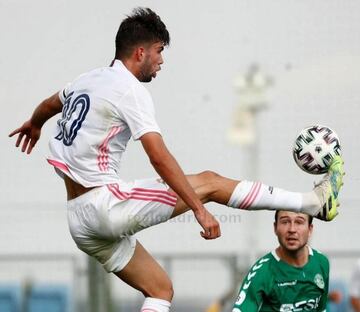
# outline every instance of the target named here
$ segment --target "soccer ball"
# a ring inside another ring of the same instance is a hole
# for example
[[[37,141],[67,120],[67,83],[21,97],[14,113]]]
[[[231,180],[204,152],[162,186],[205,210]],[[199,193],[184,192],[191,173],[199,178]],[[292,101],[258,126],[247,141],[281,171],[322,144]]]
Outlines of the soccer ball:
[[[332,159],[336,155],[341,155],[341,148],[338,136],[333,130],[328,127],[320,125],[315,125],[304,129],[300,132],[295,141],[293,149],[293,156],[295,161],[300,168],[306,172],[312,174],[322,174],[327,172]]]

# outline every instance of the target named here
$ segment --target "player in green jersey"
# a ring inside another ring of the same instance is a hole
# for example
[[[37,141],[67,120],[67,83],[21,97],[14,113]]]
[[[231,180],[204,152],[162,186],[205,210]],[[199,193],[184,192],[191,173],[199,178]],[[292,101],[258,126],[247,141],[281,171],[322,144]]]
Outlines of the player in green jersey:
[[[279,242],[279,246],[273,251],[258,259],[244,279],[236,302],[232,311],[237,312],[274,311],[287,312],[294,311],[325,311],[328,296],[329,274],[329,262],[326,256],[308,246],[308,241],[313,231],[312,217],[305,214],[285,211],[278,211],[275,215],[274,230]]]

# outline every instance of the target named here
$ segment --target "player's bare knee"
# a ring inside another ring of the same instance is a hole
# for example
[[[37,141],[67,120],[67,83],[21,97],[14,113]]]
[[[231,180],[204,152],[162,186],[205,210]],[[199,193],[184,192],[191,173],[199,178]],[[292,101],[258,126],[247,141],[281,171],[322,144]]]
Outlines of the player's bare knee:
[[[213,182],[219,178],[221,176],[215,172],[210,170],[207,170],[202,172],[198,175],[204,180],[205,184],[206,182],[209,183]]]
[[[207,170],[198,174],[198,185],[196,188],[196,192],[204,204],[205,203],[213,200],[213,195],[218,189],[221,184],[221,176],[215,172],[213,171]]]
[[[145,297],[149,297],[161,299],[169,301],[171,301],[173,297],[174,293],[173,287],[172,283],[170,279],[168,279],[157,283],[153,283],[147,287],[145,287],[141,290]]]
[[[170,303],[174,295],[174,291],[173,286],[170,280],[169,281],[166,285],[162,285],[161,289],[160,289],[157,297],[155,298],[163,299],[169,301]]]

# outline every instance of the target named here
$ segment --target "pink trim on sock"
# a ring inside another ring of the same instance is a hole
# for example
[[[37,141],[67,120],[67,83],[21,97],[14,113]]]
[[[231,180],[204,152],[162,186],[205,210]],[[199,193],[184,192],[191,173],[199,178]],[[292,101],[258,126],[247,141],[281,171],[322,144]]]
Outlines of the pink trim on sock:
[[[239,207],[239,209],[248,209],[253,203],[257,197],[260,191],[261,187],[262,184],[259,182],[255,182],[251,188],[250,192],[249,192],[241,203]]]

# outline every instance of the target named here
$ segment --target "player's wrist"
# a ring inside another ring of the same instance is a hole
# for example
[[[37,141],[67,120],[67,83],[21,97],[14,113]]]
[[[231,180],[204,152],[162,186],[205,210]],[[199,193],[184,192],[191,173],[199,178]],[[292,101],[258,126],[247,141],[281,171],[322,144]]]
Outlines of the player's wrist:
[[[41,120],[40,118],[32,117],[29,121],[30,124],[32,128],[36,128],[41,129],[45,122],[46,121]]]
[[[191,210],[196,214],[202,214],[206,212],[206,210],[204,206],[200,203],[200,204],[195,205],[191,207]]]

